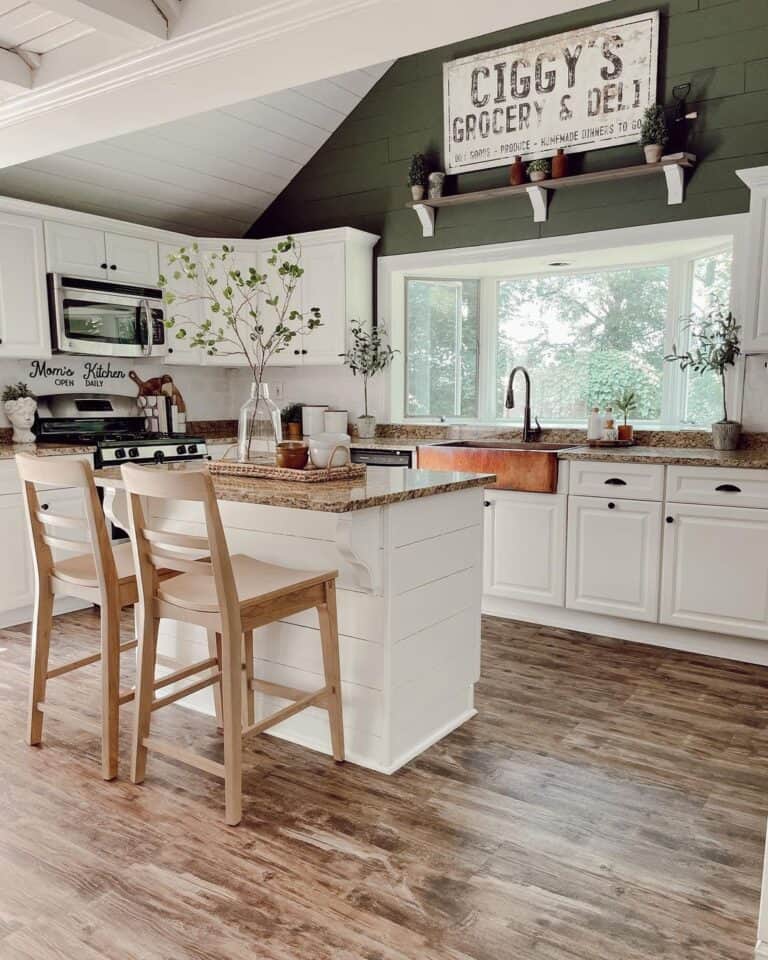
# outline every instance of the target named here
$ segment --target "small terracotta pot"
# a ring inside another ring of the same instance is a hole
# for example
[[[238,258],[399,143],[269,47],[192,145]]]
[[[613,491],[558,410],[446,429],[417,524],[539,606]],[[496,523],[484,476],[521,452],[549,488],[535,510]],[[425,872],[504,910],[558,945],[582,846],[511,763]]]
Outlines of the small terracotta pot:
[[[301,423],[291,422],[286,423],[286,437],[290,440],[301,440],[302,434],[302,427]]]
[[[525,181],[525,169],[521,156],[515,156],[514,161],[510,167],[509,172],[509,179],[510,185],[522,185]]]
[[[660,161],[663,150],[663,146],[656,144],[648,144],[643,147],[646,163],[655,163]]]
[[[618,426],[618,441],[633,441],[633,426],[629,424]]]
[[[276,445],[276,465],[283,468],[303,470],[306,467],[309,453],[307,446],[301,441],[290,440],[281,442]]]
[[[551,178],[560,178],[566,176],[568,172],[568,158],[561,147],[557,151],[553,157],[551,163]]]
[[[529,178],[531,182],[535,182],[544,180],[548,178],[548,173],[544,171],[537,170],[529,172]]]

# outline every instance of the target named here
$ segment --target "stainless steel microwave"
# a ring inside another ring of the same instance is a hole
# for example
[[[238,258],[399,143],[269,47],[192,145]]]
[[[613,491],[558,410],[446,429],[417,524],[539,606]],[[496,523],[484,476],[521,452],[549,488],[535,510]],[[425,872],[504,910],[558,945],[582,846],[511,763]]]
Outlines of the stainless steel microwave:
[[[162,356],[167,353],[164,307],[161,290],[156,288],[113,283],[52,273],[48,275],[48,290],[52,332],[52,343],[55,350],[62,353],[134,358],[139,357]]]

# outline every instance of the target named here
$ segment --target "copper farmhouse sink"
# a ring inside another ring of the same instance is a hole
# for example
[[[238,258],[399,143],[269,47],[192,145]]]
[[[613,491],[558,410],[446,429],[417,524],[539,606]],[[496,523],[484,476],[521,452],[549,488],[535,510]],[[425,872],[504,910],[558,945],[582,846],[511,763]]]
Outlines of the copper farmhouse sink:
[[[558,477],[558,452],[574,446],[554,443],[496,441],[492,440],[473,440],[417,446],[417,461],[419,469],[444,470],[495,474],[498,480],[489,488],[531,492],[556,493]]]

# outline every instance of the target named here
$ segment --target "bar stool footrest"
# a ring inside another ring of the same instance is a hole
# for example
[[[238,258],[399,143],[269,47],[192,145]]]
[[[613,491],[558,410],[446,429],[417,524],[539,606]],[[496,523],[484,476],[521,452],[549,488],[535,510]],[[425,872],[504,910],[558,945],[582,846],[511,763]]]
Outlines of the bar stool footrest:
[[[328,694],[328,686],[319,690],[302,696],[293,703],[256,723],[243,728],[242,733],[243,737],[253,734],[261,733],[307,708],[311,706],[326,706]]]
[[[223,764],[216,762],[166,740],[154,737],[146,737],[142,742],[144,747],[150,751],[184,763],[214,775],[222,779],[225,779],[225,768]]]

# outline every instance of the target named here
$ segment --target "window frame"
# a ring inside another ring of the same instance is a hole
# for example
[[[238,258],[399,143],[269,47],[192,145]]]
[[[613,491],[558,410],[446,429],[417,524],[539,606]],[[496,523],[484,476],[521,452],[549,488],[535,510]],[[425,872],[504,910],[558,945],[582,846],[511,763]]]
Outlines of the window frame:
[[[401,345],[405,356],[402,384],[401,422],[413,424],[438,422],[508,424],[517,417],[499,417],[495,410],[498,296],[499,286],[504,281],[525,280],[544,275],[582,275],[616,271],[624,269],[664,266],[669,268],[669,285],[663,347],[665,356],[672,352],[675,343],[680,351],[686,350],[690,336],[684,321],[690,313],[695,261],[730,250],[732,257],[731,286],[733,292],[737,238],[734,234],[729,243],[717,242],[694,253],[672,258],[649,257],[628,263],[591,267],[578,267],[536,271],[510,276],[502,272],[488,275],[429,276],[425,274],[405,272],[401,275],[403,304]],[[477,383],[478,387],[477,416],[412,416],[407,414],[407,284],[412,280],[430,282],[457,283],[479,280],[478,305]],[[680,370],[679,364],[664,363],[662,377],[661,416],[657,421],[634,421],[637,427],[694,428],[698,425],[684,421],[689,373]],[[542,424],[556,428],[583,426],[581,421],[547,419]]]

